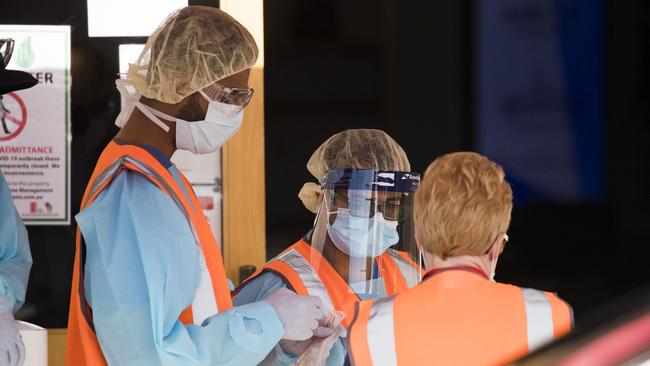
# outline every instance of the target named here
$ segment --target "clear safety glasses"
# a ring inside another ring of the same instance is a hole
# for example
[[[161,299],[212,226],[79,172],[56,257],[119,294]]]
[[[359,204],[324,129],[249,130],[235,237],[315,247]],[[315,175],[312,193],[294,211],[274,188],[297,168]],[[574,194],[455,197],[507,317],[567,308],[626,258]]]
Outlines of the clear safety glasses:
[[[8,65],[12,55],[14,47],[14,40],[12,39],[0,39],[0,60],[2,63],[0,66],[3,69]]]
[[[238,113],[248,105],[254,93],[254,89],[250,88],[235,88],[227,87],[217,83],[215,83],[202,90],[202,94],[211,101],[228,106],[223,108],[222,112],[223,112],[229,115],[233,115]]]
[[[351,215],[358,217],[374,217],[374,213],[382,213],[383,217],[392,221],[402,221],[411,214],[410,206],[403,204],[408,198],[411,193],[405,192],[367,190],[351,190],[339,188],[334,191],[335,205],[341,208],[348,208]]]

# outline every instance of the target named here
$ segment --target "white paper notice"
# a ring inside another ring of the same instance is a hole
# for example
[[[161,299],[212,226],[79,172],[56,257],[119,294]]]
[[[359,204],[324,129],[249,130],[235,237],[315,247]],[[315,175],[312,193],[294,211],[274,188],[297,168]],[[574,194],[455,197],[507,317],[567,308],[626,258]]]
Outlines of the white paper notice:
[[[1,100],[0,153],[0,167],[9,185],[16,207],[26,224],[65,225],[70,223],[70,66],[70,26],[44,26],[0,25],[0,38],[13,38],[15,42],[14,52],[7,69],[20,70],[31,73],[40,82],[32,88],[3,95]]]

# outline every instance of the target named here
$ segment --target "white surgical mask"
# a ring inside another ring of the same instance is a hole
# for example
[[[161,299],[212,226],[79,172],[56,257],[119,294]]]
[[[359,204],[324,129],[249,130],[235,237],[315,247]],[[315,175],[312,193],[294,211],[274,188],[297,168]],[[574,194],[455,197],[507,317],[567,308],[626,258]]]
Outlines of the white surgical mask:
[[[241,125],[243,118],[243,110],[235,111],[240,107],[211,101],[205,93],[198,91],[208,102],[208,109],[204,120],[190,122],[163,113],[139,102],[140,96],[132,85],[125,80],[119,78],[116,82],[117,88],[125,99],[125,104],[116,121],[118,127],[123,127],[134,109],[136,107],[154,123],[167,132],[169,128],[160,118],[176,122],[176,148],[197,154],[205,154],[215,151],[237,132]],[[227,113],[230,109],[235,113]]]
[[[205,96],[209,103],[205,119],[201,121],[189,122],[180,119],[176,119],[176,145],[178,149],[187,150],[195,154],[206,154],[217,150],[231,137],[240,129],[243,118],[243,109],[233,114],[223,112],[231,108],[234,110],[239,107],[211,101]]]
[[[381,213],[377,213],[372,218],[350,215],[349,209],[344,208],[340,208],[335,212],[328,213],[337,215],[333,224],[327,224],[327,230],[332,241],[337,248],[351,257],[357,258],[361,258],[377,256],[383,253],[391,246],[399,243],[399,235],[397,231],[397,221],[386,220]]]

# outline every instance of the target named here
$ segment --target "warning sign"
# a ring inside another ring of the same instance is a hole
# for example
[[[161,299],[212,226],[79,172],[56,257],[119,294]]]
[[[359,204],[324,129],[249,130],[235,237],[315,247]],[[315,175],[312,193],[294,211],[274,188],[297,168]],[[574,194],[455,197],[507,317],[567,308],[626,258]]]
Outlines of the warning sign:
[[[0,25],[0,38],[13,38],[15,42],[13,55],[7,68],[29,72],[38,80],[38,84],[32,88],[3,95],[0,100],[0,168],[6,179],[16,207],[26,224],[57,225],[66,225],[70,223],[70,111],[70,28],[66,26],[46,26]]]
[[[26,124],[27,116],[27,111],[24,103],[18,95],[14,93],[10,93],[4,96],[0,95],[0,106],[2,113],[0,116],[0,120],[2,124],[2,132],[5,134],[0,134],[0,141],[8,141],[18,136],[23,130]]]

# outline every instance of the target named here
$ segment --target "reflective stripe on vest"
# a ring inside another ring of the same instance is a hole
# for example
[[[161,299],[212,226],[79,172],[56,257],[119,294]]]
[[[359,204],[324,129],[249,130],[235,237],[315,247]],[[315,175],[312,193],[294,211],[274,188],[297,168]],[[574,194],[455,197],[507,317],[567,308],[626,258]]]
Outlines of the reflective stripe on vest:
[[[155,170],[149,168],[145,163],[141,162],[134,158],[129,156],[122,156],[100,173],[95,180],[91,183],[89,194],[84,199],[82,203],[82,208],[86,208],[88,199],[89,199],[99,193],[98,190],[102,189],[106,183],[112,180],[115,176],[128,162],[139,170],[150,179],[154,181],[171,197],[173,201],[183,214],[191,228],[194,237],[198,244],[198,237],[194,227],[191,222],[189,214],[182,203],[181,199],[174,194],[172,189],[159,174],[156,173]]]
[[[308,292],[312,296],[316,296],[323,300],[329,311],[334,311],[334,306],[328,292],[317,273],[314,270],[307,260],[299,253],[294,248],[288,251],[279,255],[275,260],[283,262],[292,268],[300,278]]]
[[[397,359],[395,343],[394,318],[394,304],[393,297],[388,297],[377,300],[373,303],[370,313],[367,329],[369,351],[372,360],[372,364],[378,366],[397,366]]]
[[[309,295],[320,297],[328,307],[329,310],[336,309],[333,302],[326,287],[319,276],[306,258],[295,249],[290,249],[279,255],[270,262],[280,261],[289,266],[298,276],[305,287]],[[404,278],[406,283],[409,288],[416,286],[419,281],[420,271],[406,260],[395,250],[389,249],[387,252],[395,263],[400,275]],[[393,295],[392,292],[387,295]]]
[[[528,343],[529,353],[548,343],[554,339],[554,326],[552,308],[546,295],[543,291],[526,288],[521,288],[524,299],[526,313],[527,329]]]
[[[419,283],[421,279],[421,275],[420,270],[411,263],[406,260],[400,255],[398,251],[389,248],[386,252],[393,259],[406,282],[408,288],[413,288]]]
[[[374,366],[398,366],[396,350],[394,318],[394,297],[388,297],[372,302],[370,313],[367,320],[359,319],[361,327],[365,321],[369,356]],[[554,326],[552,308],[546,294],[542,291],[525,288],[521,288],[525,305],[529,353],[554,340]],[[355,353],[359,352],[363,358],[363,349],[352,350],[352,358],[354,362]],[[350,346],[355,348],[355,343]],[[358,329],[353,328],[352,332]],[[355,341],[351,337],[351,342]]]

